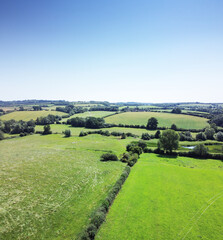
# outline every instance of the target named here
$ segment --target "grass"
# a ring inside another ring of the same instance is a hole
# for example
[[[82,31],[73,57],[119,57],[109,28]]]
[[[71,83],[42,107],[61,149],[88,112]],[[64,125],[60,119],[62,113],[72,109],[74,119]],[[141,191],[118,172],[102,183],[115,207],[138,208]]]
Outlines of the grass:
[[[90,214],[95,209],[118,178],[124,166],[121,162],[108,162],[104,163],[99,161],[100,154],[111,151],[119,156],[124,151],[126,146],[130,139],[118,140],[113,137],[103,137],[99,135],[91,135],[84,138],[75,137],[65,138],[59,134],[46,135],[48,136],[33,135],[21,138],[17,138],[6,140],[0,142],[0,230],[0,239],[75,239],[80,231],[88,224]]]
[[[121,191],[114,202],[107,216],[106,221],[102,226],[96,238],[98,240],[115,240],[120,239],[125,240],[130,239],[134,240],[143,239],[165,240],[170,239],[210,239],[221,240],[223,232],[222,224],[223,214],[223,188],[222,184],[223,178],[223,162],[216,160],[199,160],[183,157],[173,158],[160,156],[153,154],[143,154],[136,165],[133,168]]]
[[[38,118],[36,117],[45,117],[49,115],[50,114],[54,115],[63,116],[67,114],[61,112],[55,111],[16,111],[8,114],[6,114],[0,117],[0,120],[9,120],[13,119],[17,121],[21,120],[26,121],[28,121],[32,119],[35,120]]]
[[[81,118],[92,117],[103,118],[107,116],[115,113],[116,112],[106,111],[94,111],[88,112],[87,110],[87,112],[75,114],[71,116],[68,118],[62,120],[62,122],[64,121],[68,121],[66,120],[72,118],[77,117],[83,117]]]
[[[51,124],[51,129],[53,133],[62,133],[66,129],[70,129],[73,136],[79,136],[80,132],[82,131],[86,132],[89,131],[93,131],[98,130],[100,129],[88,129],[84,128],[72,127],[68,125],[62,124]],[[141,134],[144,133],[155,134],[156,131],[151,131],[144,129],[130,128],[126,128],[115,127],[111,128],[102,128],[101,130],[105,131],[107,130],[110,132],[116,131],[117,132],[126,132],[124,133],[130,132],[139,136],[140,138],[141,136]],[[43,131],[43,126],[37,125],[35,128],[36,131]]]
[[[123,124],[146,125],[148,121],[149,118],[153,117],[157,118],[159,127],[170,127],[173,123],[177,125],[177,127],[187,129],[200,129],[205,127],[208,126],[207,119],[204,118],[187,115],[179,114],[166,113],[154,112],[127,112],[125,113],[118,114],[111,116],[110,116],[105,119],[107,123],[122,124]]]

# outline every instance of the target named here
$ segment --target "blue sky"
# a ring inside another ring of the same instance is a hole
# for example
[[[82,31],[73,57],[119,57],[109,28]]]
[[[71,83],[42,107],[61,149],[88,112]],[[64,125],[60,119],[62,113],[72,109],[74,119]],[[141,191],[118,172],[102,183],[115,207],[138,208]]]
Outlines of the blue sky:
[[[184,101],[223,102],[222,94],[223,80],[223,2],[214,0],[189,0],[185,1],[161,0],[156,1],[140,0],[38,0],[0,0],[0,81],[1,91],[0,100],[42,99],[89,100],[156,102],[180,102]]]

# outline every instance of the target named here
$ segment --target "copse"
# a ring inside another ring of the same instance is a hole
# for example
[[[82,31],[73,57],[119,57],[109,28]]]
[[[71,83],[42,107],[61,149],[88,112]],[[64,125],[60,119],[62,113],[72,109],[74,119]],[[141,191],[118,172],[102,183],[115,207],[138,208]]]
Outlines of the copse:
[[[160,148],[167,152],[173,153],[172,152],[172,151],[178,149],[179,145],[179,134],[173,130],[172,129],[168,129],[163,131],[158,143],[158,148]]]
[[[148,122],[146,128],[149,130],[156,130],[158,125],[158,120],[156,118],[152,117],[148,120]]]

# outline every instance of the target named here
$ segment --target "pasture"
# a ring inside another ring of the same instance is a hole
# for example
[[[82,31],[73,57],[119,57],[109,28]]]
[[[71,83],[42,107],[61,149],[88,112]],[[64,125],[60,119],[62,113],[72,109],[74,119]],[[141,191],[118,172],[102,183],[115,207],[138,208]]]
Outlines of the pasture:
[[[116,112],[106,111],[87,111],[87,112],[75,114],[71,116],[68,118],[61,120],[63,121],[67,121],[67,119],[70,119],[76,117],[83,117],[81,118],[92,117],[103,118],[107,116],[115,113]]]
[[[49,115],[50,114],[54,115],[63,116],[67,114],[57,111],[46,111],[42,110],[44,111],[17,111],[6,114],[0,117],[0,120],[9,120],[13,119],[17,121],[21,120],[26,121],[28,121],[32,119],[35,120],[38,118],[36,117],[45,117]]]
[[[106,219],[99,231],[96,237],[97,240],[126,240],[130,239],[134,240],[143,239],[163,240],[172,239],[180,240],[187,239],[210,239],[221,240],[223,233],[222,223],[223,215],[223,188],[222,184],[223,178],[223,162],[216,160],[200,160],[182,157],[174,158],[152,154],[143,154],[136,165],[132,169],[131,173],[110,209]]]
[[[72,135],[75,136],[79,136],[80,132],[83,131],[85,131],[83,132],[99,130],[101,129],[96,129],[89,129],[81,127],[72,127],[68,125],[64,124],[51,124],[51,131],[54,133],[62,133],[67,129],[69,129],[70,130]],[[155,134],[156,131],[152,131],[144,129],[132,128],[125,128],[117,127],[113,127],[111,128],[100,128],[102,129],[101,130],[106,131],[113,132],[113,131],[118,132],[123,132],[125,133],[130,132],[139,136],[140,138],[141,136],[141,134],[144,133]],[[39,125],[36,125],[35,130],[38,131],[43,131],[43,126]]]
[[[170,127],[173,123],[177,125],[177,127],[187,129],[200,129],[205,127],[208,126],[208,122],[207,124],[208,119],[188,115],[178,114],[167,113],[155,112],[124,112],[126,113],[115,114],[117,115],[110,116],[105,119],[107,123],[121,124],[146,125],[149,118],[153,117],[157,118],[159,127]]]
[[[124,164],[120,162],[99,162],[100,154],[110,151],[118,155],[124,152],[126,146],[130,139],[118,140],[113,137],[103,137],[99,135],[91,135],[83,138],[75,137],[65,138],[59,134],[46,135],[48,136],[33,135],[21,138],[17,138],[6,140],[0,142],[0,206],[0,239],[76,239],[78,234],[88,222],[89,217],[92,212],[104,198],[111,187],[121,174]]]

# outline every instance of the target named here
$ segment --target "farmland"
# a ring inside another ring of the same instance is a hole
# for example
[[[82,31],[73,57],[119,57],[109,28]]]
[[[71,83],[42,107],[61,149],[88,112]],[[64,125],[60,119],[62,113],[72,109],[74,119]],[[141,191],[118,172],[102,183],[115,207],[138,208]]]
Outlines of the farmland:
[[[212,160],[200,160],[189,158],[180,157],[176,158],[158,156],[154,154],[143,154],[138,162],[131,171],[130,175],[111,208],[107,217],[106,221],[101,227],[96,239],[105,239],[109,240],[120,239],[124,240],[131,239],[217,239],[222,239],[223,230],[222,226],[223,210],[223,190],[222,186],[223,176],[223,162]]]
[[[106,120],[107,123],[122,124],[144,125],[146,125],[149,118],[153,117],[157,118],[158,122],[159,122],[158,126],[161,127],[170,127],[173,123],[177,125],[177,127],[182,128],[189,129],[193,128],[194,129],[200,129],[205,127],[208,125],[207,121],[208,120],[204,118],[187,115],[179,114],[166,113],[154,112],[128,112],[119,114],[107,117]]]
[[[61,112],[55,111],[16,111],[4,115],[0,117],[1,120],[9,120],[13,119],[17,121],[21,120],[26,121],[32,120],[30,119],[36,120],[37,117],[45,117],[49,115],[50,114],[54,115],[63,116],[67,114]]]
[[[62,124],[51,124],[51,129],[53,133],[64,133],[62,132],[66,130],[64,129],[68,129],[70,130],[72,135],[75,136],[79,136],[80,132],[83,131],[93,131],[96,129],[89,129],[81,127],[72,127],[68,125]],[[123,132],[125,133],[130,132],[134,134],[139,136],[140,137],[142,133],[146,133],[153,134],[156,132],[154,131],[150,131],[145,129],[131,128],[111,127],[113,128],[103,128],[100,130],[112,132],[114,131],[117,132]],[[43,126],[37,125],[35,129],[37,130],[35,131],[43,131]]]
[[[1,209],[0,222],[1,226],[0,235],[0,239],[75,239],[77,235],[88,222],[88,218],[93,210],[104,197],[110,188],[119,176],[124,166],[121,162],[112,162],[104,163],[99,161],[100,155],[108,151],[111,151],[118,155],[124,151],[126,145],[131,139],[119,140],[112,137],[103,137],[99,135],[93,135],[82,138],[75,137],[69,138],[65,138],[58,134],[53,134],[46,136],[33,135],[21,138],[6,140],[0,142],[0,163],[1,175],[0,184],[1,192],[0,203]]]
[[[64,121],[68,121],[66,120],[72,118],[76,117],[80,117],[84,118],[89,117],[93,117],[102,118],[112,114],[114,114],[114,112],[108,111],[87,111],[87,112],[75,114],[71,116],[68,118],[61,120]]]

